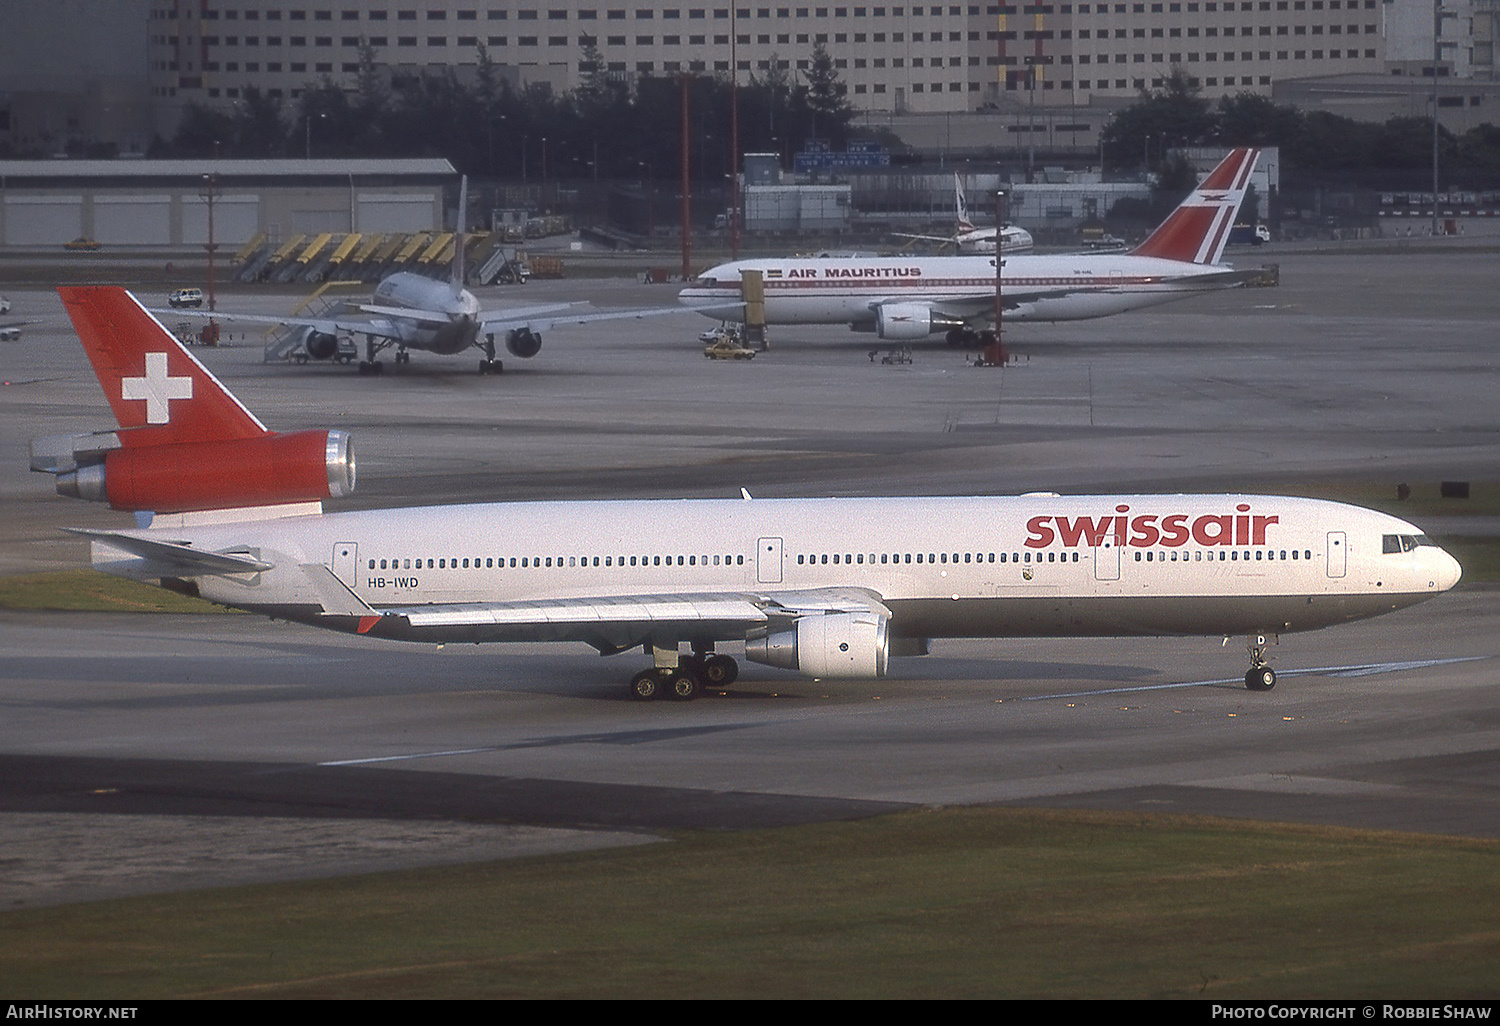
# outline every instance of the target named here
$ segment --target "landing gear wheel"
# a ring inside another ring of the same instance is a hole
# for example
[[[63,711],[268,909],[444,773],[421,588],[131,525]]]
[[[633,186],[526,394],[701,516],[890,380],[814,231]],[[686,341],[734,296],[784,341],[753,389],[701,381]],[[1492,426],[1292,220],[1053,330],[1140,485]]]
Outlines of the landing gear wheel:
[[[702,677],[705,684],[711,687],[722,687],[730,685],[737,679],[738,671],[738,664],[732,657],[721,655],[711,655],[703,662]]]
[[[503,373],[503,361],[489,359],[479,361],[479,372],[481,375],[490,374],[499,374]]]
[[[630,686],[632,697],[642,701],[649,701],[658,697],[661,692],[661,680],[655,669],[649,669],[640,672],[631,679]]]
[[[690,701],[698,697],[701,690],[701,685],[697,676],[687,668],[680,668],[672,674],[668,682],[668,690],[670,695],[674,700],[683,701]]]
[[[1274,688],[1276,681],[1276,676],[1273,669],[1268,666],[1254,667],[1246,673],[1245,680],[1247,689],[1254,691],[1268,691]]]

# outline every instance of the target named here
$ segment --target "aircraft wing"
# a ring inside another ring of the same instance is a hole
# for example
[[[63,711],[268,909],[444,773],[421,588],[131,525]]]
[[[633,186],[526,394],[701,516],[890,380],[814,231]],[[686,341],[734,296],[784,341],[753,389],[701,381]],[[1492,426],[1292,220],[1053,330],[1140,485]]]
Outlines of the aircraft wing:
[[[327,334],[335,334],[340,331],[400,340],[401,336],[398,327],[391,321],[377,318],[372,320],[336,317],[323,317],[305,318],[293,316],[257,315],[222,311],[212,312],[197,310],[172,310],[150,309],[150,313],[157,316],[188,317],[257,324],[278,325],[297,327],[310,327]]]
[[[431,311],[413,308],[384,306],[371,304],[356,304],[356,308],[362,312],[393,318],[402,318],[434,325],[441,325],[449,323],[451,319],[449,314],[439,311]],[[478,319],[483,323],[489,320],[497,320],[503,317],[523,318],[564,309],[579,305],[578,303],[556,303],[501,311],[480,312]]]
[[[1227,288],[1245,284],[1260,277],[1263,271],[1222,268],[1214,272],[1163,276],[1152,280],[1157,284],[1175,284],[1213,288]],[[1081,283],[1075,288],[1028,289],[1002,286],[1001,300],[1005,309],[1016,309],[1024,305],[1045,300],[1055,300],[1077,293],[1097,293],[1101,287],[1096,283]],[[994,309],[994,292],[984,292],[966,296],[932,301],[925,304],[932,309],[954,317],[967,319],[992,314]],[[883,297],[870,301],[869,308],[873,311],[886,304],[911,303],[913,299],[898,297]],[[1122,284],[1116,288],[1127,289],[1130,285]]]
[[[939,242],[944,243],[952,243],[956,241],[955,236],[941,236],[943,237],[928,235],[904,233],[892,233],[893,237],[918,240]]]
[[[460,603],[382,607],[374,611],[382,616],[398,618],[415,630],[450,632],[456,637],[490,640],[572,640],[587,642],[608,655],[640,644],[654,634],[739,639],[756,627],[832,612],[869,612],[889,618],[890,612],[875,594],[861,589],[822,589],[796,592],[675,593],[507,602]]]
[[[684,313],[702,313],[706,310],[733,310],[741,308],[743,303],[732,303],[720,307],[684,306],[680,304],[672,307],[640,308],[578,312],[529,313],[525,310],[488,312],[482,315],[481,334],[506,332],[511,330],[524,329],[539,333],[557,325],[585,324],[613,320],[640,319]]]

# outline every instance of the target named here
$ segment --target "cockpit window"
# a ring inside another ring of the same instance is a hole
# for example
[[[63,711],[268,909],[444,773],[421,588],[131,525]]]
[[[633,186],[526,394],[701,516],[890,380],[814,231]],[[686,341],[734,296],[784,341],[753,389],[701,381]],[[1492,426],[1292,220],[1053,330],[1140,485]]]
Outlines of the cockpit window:
[[[1435,546],[1434,542],[1425,535],[1403,535],[1389,534],[1383,536],[1382,553],[1387,554],[1409,552],[1420,546]]]

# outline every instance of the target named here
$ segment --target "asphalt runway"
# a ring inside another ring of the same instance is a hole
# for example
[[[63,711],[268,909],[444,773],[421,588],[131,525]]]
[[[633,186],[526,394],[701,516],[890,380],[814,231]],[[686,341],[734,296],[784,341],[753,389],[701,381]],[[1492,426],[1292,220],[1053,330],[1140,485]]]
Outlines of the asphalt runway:
[[[980,802],[1185,812],[1500,837],[1500,701],[1494,690],[1500,592],[1467,588],[1375,621],[1280,639],[1275,692],[1245,692],[1243,638],[940,642],[928,658],[894,660],[890,679],[825,685],[746,663],[734,688],[689,704],[628,702],[623,685],[641,660],[569,646],[407,647],[244,617],[0,613],[0,902],[12,905],[645,841],[672,827],[740,828],[869,815],[898,807]],[[338,426],[356,434],[360,490],[342,508],[472,500],[657,496],[927,494],[1305,489],[1499,477],[1496,253],[1236,253],[1240,263],[1280,262],[1281,287],[1241,290],[1089,323],[1015,326],[1008,334],[1016,365],[981,369],[941,343],[915,347],[911,365],[881,364],[887,344],[837,328],[772,330],[772,349],[747,362],[706,361],[694,336],[711,323],[695,314],[551,331],[539,356],[483,378],[474,359],[413,354],[411,365],[368,379],[343,366],[263,366],[255,332],[197,355],[274,429]],[[86,546],[57,528],[120,524],[123,515],[53,495],[49,478],[26,471],[28,438],[111,426],[100,392],[54,295],[6,288],[16,318],[40,317],[18,343],[0,343],[0,574],[86,566]],[[671,305],[676,288],[610,280],[542,282],[480,294],[486,307],[588,299],[606,307]],[[242,291],[221,296],[220,309],[284,312],[298,297]],[[1455,512],[1417,522],[1433,533],[1493,533],[1494,523]]]

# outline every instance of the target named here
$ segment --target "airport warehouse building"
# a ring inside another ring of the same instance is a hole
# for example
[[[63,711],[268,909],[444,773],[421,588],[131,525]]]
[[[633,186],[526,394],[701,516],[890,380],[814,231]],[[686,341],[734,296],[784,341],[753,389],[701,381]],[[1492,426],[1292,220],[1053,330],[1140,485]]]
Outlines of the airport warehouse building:
[[[458,173],[446,159],[354,160],[214,160],[0,161],[0,247],[59,246],[78,239],[121,245],[200,246],[208,242],[211,206],[215,243],[237,247],[260,235],[270,239],[317,233],[411,233],[435,230],[444,224],[444,187],[454,184]]]

